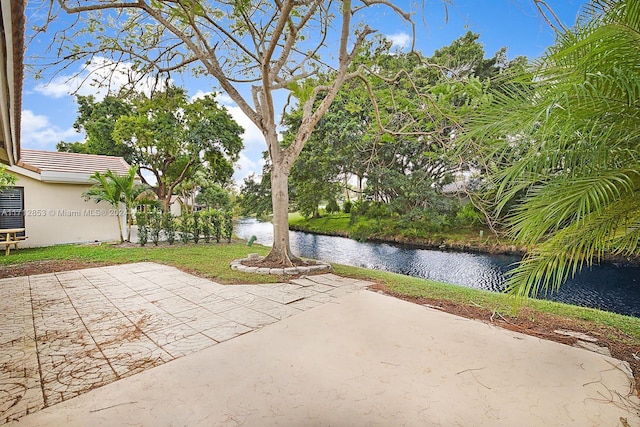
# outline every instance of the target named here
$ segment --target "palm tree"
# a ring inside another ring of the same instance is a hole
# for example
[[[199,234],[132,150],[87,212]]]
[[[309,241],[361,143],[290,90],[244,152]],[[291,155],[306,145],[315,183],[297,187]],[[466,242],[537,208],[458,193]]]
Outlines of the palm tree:
[[[111,205],[116,213],[119,228],[120,238],[120,242],[130,241],[132,221],[133,216],[132,211],[137,205],[151,202],[154,198],[152,192],[148,187],[136,183],[137,166],[132,166],[125,175],[118,175],[109,169],[106,173],[95,172],[90,178],[94,183],[92,187],[84,193],[85,200],[92,199],[97,203],[105,201]],[[125,213],[127,220],[127,236],[126,240],[123,238],[122,219],[122,213],[121,208],[123,204],[125,208]]]
[[[582,10],[574,29],[558,31],[557,41],[531,71],[513,77],[494,95],[493,106],[470,119],[464,139],[466,148],[478,148],[488,172],[487,186],[493,196],[494,214],[504,221],[511,236],[519,242],[532,248],[507,281],[509,291],[521,298],[535,295],[541,290],[555,290],[571,275],[609,253],[636,258],[640,253],[640,63],[640,0],[594,0]]]

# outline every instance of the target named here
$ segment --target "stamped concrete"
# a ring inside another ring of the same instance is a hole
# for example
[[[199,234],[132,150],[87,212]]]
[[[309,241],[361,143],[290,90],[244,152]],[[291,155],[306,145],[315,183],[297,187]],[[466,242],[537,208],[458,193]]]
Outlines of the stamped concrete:
[[[617,360],[591,352],[516,333],[367,291],[359,291],[295,316],[205,350],[105,386],[23,418],[16,426],[101,426],[124,425],[151,426],[349,426],[353,425],[410,426],[639,426],[638,399],[630,394],[630,381],[625,366]]]
[[[399,426],[451,425],[470,426],[640,426],[639,405],[626,364],[610,357],[520,334],[363,290],[367,283],[327,274],[274,285],[224,286],[164,266],[144,263],[0,281],[1,308],[0,347],[2,406],[3,416],[17,426],[111,426],[116,425],[175,426],[293,426],[366,425]]]
[[[172,267],[151,263],[123,265],[0,280],[0,424],[57,404],[92,390],[247,333],[335,299],[343,292],[350,292],[368,286],[367,282],[341,278],[331,274],[311,277],[303,282],[260,285],[225,286],[183,272]]]

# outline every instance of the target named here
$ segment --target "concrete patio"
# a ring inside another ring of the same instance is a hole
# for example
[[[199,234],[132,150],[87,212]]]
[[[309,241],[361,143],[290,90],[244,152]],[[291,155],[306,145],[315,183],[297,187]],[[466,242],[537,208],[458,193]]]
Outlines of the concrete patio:
[[[24,426],[87,425],[288,425],[528,425],[625,426],[640,426],[637,397],[632,395],[631,376],[623,362],[591,352],[507,331],[364,290],[369,283],[326,274],[281,284],[225,286],[155,263],[134,264],[0,280],[0,422]]]

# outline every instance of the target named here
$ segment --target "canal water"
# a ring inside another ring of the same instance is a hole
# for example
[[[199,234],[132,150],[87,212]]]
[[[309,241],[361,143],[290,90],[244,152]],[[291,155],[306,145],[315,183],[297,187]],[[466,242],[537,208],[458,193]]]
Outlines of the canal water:
[[[467,253],[420,249],[383,243],[361,242],[346,238],[316,235],[302,232],[291,231],[290,238],[293,252],[302,257],[366,268],[382,270],[469,287],[499,292],[504,289],[505,275],[521,259],[516,256]],[[605,264],[585,269],[564,284],[558,292],[538,296],[541,298],[610,311],[631,316],[640,317],[640,267]],[[252,236],[257,236],[257,243],[267,246],[272,245],[272,224],[250,218],[241,220],[236,224],[235,232],[240,238],[248,239]]]

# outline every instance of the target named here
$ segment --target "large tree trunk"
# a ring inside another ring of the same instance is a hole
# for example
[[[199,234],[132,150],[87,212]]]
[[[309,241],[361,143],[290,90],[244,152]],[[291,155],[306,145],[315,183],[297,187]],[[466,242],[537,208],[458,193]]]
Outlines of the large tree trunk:
[[[271,250],[264,261],[276,263],[285,267],[290,267],[297,258],[291,253],[289,241],[288,210],[289,203],[288,184],[289,167],[283,162],[278,162],[274,161],[272,164],[271,176],[273,215],[273,245]]]

